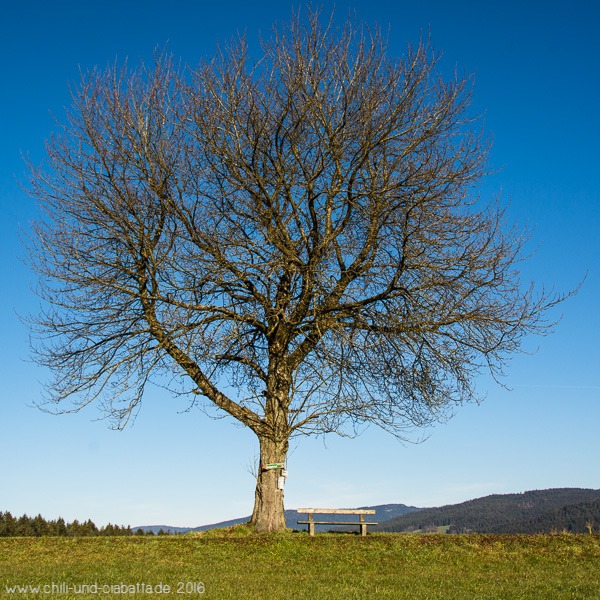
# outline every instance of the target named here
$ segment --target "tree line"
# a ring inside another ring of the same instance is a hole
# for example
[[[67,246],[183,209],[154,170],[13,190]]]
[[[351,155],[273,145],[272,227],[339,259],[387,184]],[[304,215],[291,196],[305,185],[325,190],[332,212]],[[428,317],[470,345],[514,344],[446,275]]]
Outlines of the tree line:
[[[110,536],[155,535],[153,531],[145,531],[139,528],[133,532],[130,526],[124,526],[114,525],[110,523],[103,527],[99,527],[89,519],[84,522],[80,522],[76,519],[69,523],[61,517],[55,520],[46,520],[40,515],[30,517],[26,515],[15,517],[9,511],[0,513],[0,537],[39,537],[48,536],[71,537]],[[165,533],[162,529],[158,531],[158,536]]]

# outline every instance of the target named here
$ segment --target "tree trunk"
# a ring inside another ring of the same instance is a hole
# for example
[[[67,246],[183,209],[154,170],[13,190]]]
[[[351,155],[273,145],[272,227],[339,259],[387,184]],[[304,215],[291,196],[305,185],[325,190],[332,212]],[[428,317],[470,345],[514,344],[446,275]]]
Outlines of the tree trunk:
[[[260,462],[256,488],[254,509],[250,523],[254,526],[257,532],[270,532],[282,530],[286,528],[284,509],[284,490],[279,488],[279,478],[282,472],[282,468],[267,468],[268,465],[285,464],[289,444],[287,439],[277,442],[263,437],[259,438],[260,446]]]

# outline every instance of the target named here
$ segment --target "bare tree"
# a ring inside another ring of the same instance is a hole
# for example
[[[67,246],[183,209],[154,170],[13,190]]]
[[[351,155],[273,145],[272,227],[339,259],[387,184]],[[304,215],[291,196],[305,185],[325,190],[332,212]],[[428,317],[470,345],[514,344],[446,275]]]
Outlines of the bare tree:
[[[35,224],[31,252],[46,310],[34,319],[36,359],[55,373],[47,397],[64,413],[98,400],[121,427],[138,408],[147,382],[169,380],[180,393],[194,394],[253,430],[260,442],[260,465],[285,462],[291,435],[347,431],[353,425],[372,422],[400,436],[443,417],[453,406],[477,397],[472,383],[483,367],[496,376],[526,334],[546,332],[545,311],[562,298],[522,286],[517,269],[525,239],[504,223],[503,210],[494,203],[484,205],[472,194],[485,169],[488,145],[469,116],[470,79],[444,80],[436,71],[437,58],[426,43],[409,50],[401,60],[389,59],[381,34],[349,22],[341,27],[320,23],[319,14],[298,15],[261,45],[262,56],[253,62],[243,40],[194,69],[180,69],[162,55],[150,67],[116,67],[84,76],[63,129],[47,144],[48,166],[32,170],[32,190],[45,215]],[[278,488],[278,469],[259,469],[252,522],[260,532],[284,528],[283,491]]]

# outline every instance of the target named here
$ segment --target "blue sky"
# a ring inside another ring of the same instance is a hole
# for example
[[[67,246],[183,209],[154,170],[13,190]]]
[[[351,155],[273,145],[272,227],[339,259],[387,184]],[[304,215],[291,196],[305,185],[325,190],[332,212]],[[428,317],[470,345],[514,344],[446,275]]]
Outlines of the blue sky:
[[[526,340],[525,349],[532,353],[513,358],[503,389],[483,376],[477,384],[486,401],[460,408],[453,419],[428,431],[424,443],[403,445],[373,426],[357,439],[300,439],[289,455],[286,506],[353,506],[394,503],[430,506],[458,502],[485,495],[557,487],[600,487],[600,379],[599,317],[600,273],[599,97],[600,93],[600,5],[594,1],[548,2],[440,2],[337,0],[336,16],[342,20],[351,8],[359,19],[389,29],[389,53],[401,55],[409,43],[429,34],[433,45],[443,53],[442,68],[475,73],[474,109],[485,116],[485,128],[495,137],[489,165],[496,171],[481,184],[482,197],[501,193],[512,219],[531,229],[535,254],[522,268],[524,278],[565,292],[588,274],[580,293],[561,307],[562,319],[552,336]],[[35,218],[37,208],[15,182],[24,172],[22,152],[37,162],[43,158],[44,143],[69,100],[68,84],[78,80],[79,69],[110,64],[116,59],[149,60],[155,47],[165,45],[185,62],[193,63],[240,30],[254,43],[260,30],[266,34],[274,20],[288,20],[293,3],[285,1],[216,3],[186,0],[158,1],[46,2],[36,1],[4,2],[0,22],[0,249],[3,259],[0,264],[0,453],[4,462],[0,482],[0,511],[125,524],[197,525],[250,514],[255,483],[250,471],[258,449],[253,436],[227,419],[213,421],[200,412],[184,412],[186,403],[151,389],[135,425],[120,432],[111,431],[94,406],[74,415],[51,416],[29,406],[39,398],[46,373],[28,360],[28,332],[16,316],[37,310],[19,231]]]

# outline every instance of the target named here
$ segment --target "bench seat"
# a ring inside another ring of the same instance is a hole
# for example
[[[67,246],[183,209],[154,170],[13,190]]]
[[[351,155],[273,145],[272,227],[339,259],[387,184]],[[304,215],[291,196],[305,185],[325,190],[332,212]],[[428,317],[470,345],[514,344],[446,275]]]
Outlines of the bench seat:
[[[350,525],[348,526],[357,525],[378,525],[378,522],[370,522],[348,521],[316,521],[297,521],[297,524],[308,524],[312,523],[316,525],[318,524],[329,525]]]
[[[298,524],[304,524],[308,525],[309,536],[314,536],[315,530],[315,525],[330,525],[359,526],[360,528],[361,536],[365,537],[367,533],[367,525],[378,525],[378,522],[365,522],[365,515],[372,515],[377,513],[372,509],[336,509],[326,508],[322,509],[312,508],[305,508],[303,509],[296,509],[299,514],[308,514],[308,520],[297,521]],[[344,521],[322,520],[316,521],[312,516],[316,514],[321,515],[358,515],[359,521]]]

